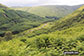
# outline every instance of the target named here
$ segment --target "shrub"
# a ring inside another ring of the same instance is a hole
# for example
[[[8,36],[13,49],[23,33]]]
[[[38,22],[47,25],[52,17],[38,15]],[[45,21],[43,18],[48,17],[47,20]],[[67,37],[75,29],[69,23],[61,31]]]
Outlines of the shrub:
[[[84,41],[84,35],[80,35],[82,36],[77,37],[77,40]]]
[[[7,41],[12,39],[13,37],[12,38],[12,33],[13,32],[9,31],[5,33],[5,40]]]
[[[26,39],[22,39],[19,41],[26,42]]]

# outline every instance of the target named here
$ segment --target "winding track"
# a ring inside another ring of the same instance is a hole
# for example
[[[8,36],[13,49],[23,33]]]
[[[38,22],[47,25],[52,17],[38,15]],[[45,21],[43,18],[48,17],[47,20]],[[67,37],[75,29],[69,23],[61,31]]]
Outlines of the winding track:
[[[27,32],[28,33],[38,30],[42,29],[43,28],[48,24],[46,23],[40,27],[32,29]]]

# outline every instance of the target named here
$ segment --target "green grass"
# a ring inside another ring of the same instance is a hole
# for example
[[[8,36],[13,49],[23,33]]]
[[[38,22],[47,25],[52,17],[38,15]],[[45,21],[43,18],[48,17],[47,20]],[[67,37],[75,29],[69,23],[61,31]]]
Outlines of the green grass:
[[[82,7],[78,9],[74,12],[71,14],[67,16],[62,19],[56,21],[43,24],[38,27],[30,29],[20,33],[21,34],[13,35],[12,36],[11,32],[8,32],[4,35],[6,36],[0,39],[1,40],[0,45],[0,56],[74,56],[76,55],[64,55],[63,52],[66,51],[77,51],[80,53],[77,55],[76,56],[84,56],[84,15],[83,17],[84,13],[84,6],[82,6]],[[6,37],[7,39],[8,37],[9,41],[6,41]],[[10,40],[10,38],[11,38],[13,39]],[[32,30],[34,31],[31,31]]]
[[[0,54],[2,56],[10,56],[8,55],[15,56],[27,56],[29,55],[32,56],[30,55],[35,56],[42,56],[40,55],[44,56],[48,56],[46,55],[50,56],[54,56],[52,55],[57,56],[55,55],[59,56],[57,55],[62,56],[60,55],[64,56],[63,52],[66,51],[79,51],[80,53],[78,56],[84,55],[83,52],[84,54],[83,50],[84,50],[83,46],[84,42],[83,40],[84,38],[84,33],[83,35],[84,31],[84,25],[80,25],[82,26],[80,27],[76,26],[78,27],[73,27],[65,30],[59,31],[54,32],[46,34],[42,34],[38,36],[38,35],[34,37],[30,38],[24,37],[26,36],[22,37],[18,37],[17,39],[17,37],[12,40],[8,41],[1,42],[0,45],[0,51],[1,49]],[[65,56],[67,56],[66,54]]]

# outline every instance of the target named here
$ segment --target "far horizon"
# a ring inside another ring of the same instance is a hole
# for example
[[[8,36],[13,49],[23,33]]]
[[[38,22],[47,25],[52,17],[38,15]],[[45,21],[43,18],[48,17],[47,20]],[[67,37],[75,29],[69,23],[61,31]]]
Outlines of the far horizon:
[[[80,4],[78,5],[43,5],[31,6],[8,6],[11,7],[34,7],[45,6],[79,6],[84,4]]]
[[[61,5],[72,6],[84,4],[84,0],[46,0],[48,1],[42,0],[29,0],[31,1],[27,0],[0,0],[0,3],[9,7],[11,7],[15,6],[15,7],[19,6],[24,7],[22,6],[27,7],[38,6],[51,5]]]

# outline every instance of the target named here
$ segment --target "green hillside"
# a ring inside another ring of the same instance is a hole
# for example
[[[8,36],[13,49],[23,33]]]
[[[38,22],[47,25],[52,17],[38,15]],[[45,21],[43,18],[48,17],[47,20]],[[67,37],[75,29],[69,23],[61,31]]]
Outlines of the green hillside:
[[[45,16],[52,17],[59,17],[57,18],[63,17],[71,13],[81,6],[82,5],[74,6],[69,6],[63,5],[65,6],[57,5],[49,5],[45,6],[41,6],[31,7],[26,7],[20,8],[22,7],[18,8],[15,8],[13,9],[17,10],[27,11],[33,14],[38,15],[42,17],[47,17]]]
[[[47,24],[47,27],[41,28],[42,26],[40,26],[41,29],[40,30],[35,30],[30,33],[30,32],[28,32],[28,31],[31,31],[32,29],[29,30],[27,31],[24,31],[23,33],[20,34],[25,34],[26,36],[31,37],[33,35],[34,37],[35,35],[45,34],[45,33],[47,34],[47,33],[49,33],[49,32],[54,32],[58,30],[58,31],[65,30],[65,29],[73,27],[73,26],[79,26],[83,24],[83,18],[84,18],[83,13],[84,13],[83,11],[83,6],[81,8],[77,9],[76,11],[71,14],[54,22],[45,23]],[[31,33],[33,33],[32,35]],[[36,28],[39,29],[39,28]],[[27,32],[28,32],[28,33]],[[27,35],[28,34],[28,35]]]
[[[45,23],[41,25],[38,27],[33,28],[20,33],[15,35],[11,35],[13,34],[11,32],[7,32],[5,35],[5,37],[1,38],[0,39],[1,43],[0,41],[0,56],[80,56],[84,56],[84,6],[82,6],[71,14],[63,18],[56,21],[52,22]],[[64,52],[65,51],[77,51],[80,53],[76,55],[65,55]]]
[[[52,19],[47,19],[40,17],[36,15],[31,14],[27,12],[17,10],[13,10],[3,5],[0,5],[0,36],[3,36],[6,31],[10,31],[14,33],[15,34],[21,32],[25,30],[39,26],[40,24],[46,22],[54,20]]]

